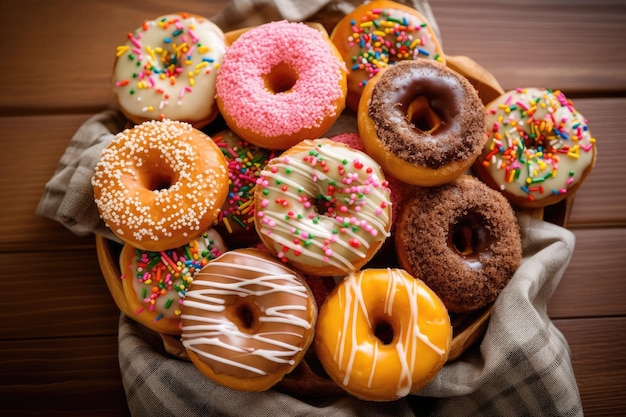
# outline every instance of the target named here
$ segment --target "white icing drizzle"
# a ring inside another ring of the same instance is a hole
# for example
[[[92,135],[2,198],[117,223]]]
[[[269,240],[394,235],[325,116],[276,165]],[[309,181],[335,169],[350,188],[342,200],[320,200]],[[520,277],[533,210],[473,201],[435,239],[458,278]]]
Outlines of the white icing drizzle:
[[[294,364],[294,356],[302,351],[306,339],[305,335],[312,327],[307,311],[309,300],[307,289],[299,277],[285,269],[283,273],[276,273],[276,267],[268,267],[269,261],[238,251],[236,257],[249,258],[244,262],[236,262],[228,260],[229,253],[213,261],[197,274],[183,301],[183,325],[182,342],[185,347],[200,356],[212,362],[251,372],[258,375],[265,375],[274,371],[271,364]],[[226,299],[233,296],[237,298],[252,297],[261,314],[256,320],[260,323],[258,332],[253,334],[243,331],[223,313],[227,308]],[[236,359],[250,356],[262,358],[257,367]],[[288,296],[291,303],[283,305],[272,305],[279,293]],[[284,341],[286,337],[302,340],[300,344],[294,344]],[[265,326],[272,323],[280,324],[280,329]],[[222,350],[230,353],[226,356],[217,352]],[[252,266],[249,262],[256,262],[256,266]]]
[[[391,317],[393,307],[396,302],[408,302],[410,315],[403,318],[404,323],[401,328],[397,329],[399,333],[395,339],[394,346],[401,364],[401,372],[398,376],[397,387],[397,395],[401,397],[406,396],[411,390],[413,375],[419,356],[419,345],[414,341],[419,340],[439,355],[445,355],[445,350],[432,342],[427,335],[421,332],[418,322],[419,313],[418,299],[430,296],[418,284],[417,279],[411,283],[401,275],[398,270],[387,269],[389,280],[385,297],[385,305],[384,312]],[[357,317],[362,316],[373,333],[373,326],[366,300],[363,297],[362,287],[366,282],[363,271],[346,276],[338,292],[343,313],[337,345],[333,357],[339,369],[345,372],[343,380],[344,385],[348,386],[353,375],[354,362],[358,353],[363,350],[357,339]],[[378,365],[384,366],[379,357],[379,344],[375,343],[372,350],[370,366],[370,372],[368,376],[368,387],[371,387]],[[403,286],[408,296],[406,300],[396,299],[397,290]]]
[[[363,260],[374,242],[380,242],[389,236],[388,230],[391,204],[388,186],[378,164],[367,155],[359,151],[341,146],[317,145],[324,142],[310,141],[310,147],[295,154],[274,158],[262,172],[257,184],[257,196],[262,199],[257,215],[261,220],[260,232],[273,240],[280,257],[315,266],[331,265],[346,273],[353,271],[355,260]],[[319,214],[316,208],[319,197],[332,203],[334,212]]]

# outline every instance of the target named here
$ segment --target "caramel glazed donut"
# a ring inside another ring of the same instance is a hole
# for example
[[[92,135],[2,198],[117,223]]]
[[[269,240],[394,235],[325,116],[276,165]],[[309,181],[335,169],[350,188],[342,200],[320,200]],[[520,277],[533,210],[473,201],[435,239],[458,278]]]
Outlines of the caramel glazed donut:
[[[421,281],[411,276],[403,269],[367,269],[348,275],[327,298],[320,311],[315,337],[315,350],[324,368],[334,382],[352,395],[362,399],[376,401],[388,401],[401,398],[422,388],[436,375],[446,362],[451,344],[452,330],[448,313],[440,298]]]
[[[219,384],[242,391],[262,391],[272,387],[299,364],[312,342],[317,318],[317,305],[309,288],[302,277],[272,256],[258,249],[238,249],[226,253],[209,263],[196,275],[184,298],[182,308],[182,342],[191,360],[205,376]]]
[[[213,223],[221,206],[224,202],[228,191],[228,168],[226,160],[217,146],[208,136],[186,123],[165,120],[146,122],[117,134],[103,151],[96,165],[92,183],[95,202],[104,222],[119,239],[137,248],[150,251],[160,251],[182,246],[205,232]]]
[[[469,168],[480,154],[486,141],[485,111],[484,106],[474,87],[461,75],[437,62],[426,60],[402,61],[381,71],[366,85],[359,105],[358,118],[358,128],[367,151],[383,168],[385,172],[405,183],[426,186],[432,186],[450,182]]]
[[[395,246],[400,265],[412,275],[422,280],[440,296],[449,311],[457,313],[471,311],[484,307],[493,302],[508,282],[521,262],[522,252],[520,232],[516,217],[510,204],[502,195],[473,176],[463,175],[451,183],[435,187],[416,187],[411,196],[406,196],[395,234]]]

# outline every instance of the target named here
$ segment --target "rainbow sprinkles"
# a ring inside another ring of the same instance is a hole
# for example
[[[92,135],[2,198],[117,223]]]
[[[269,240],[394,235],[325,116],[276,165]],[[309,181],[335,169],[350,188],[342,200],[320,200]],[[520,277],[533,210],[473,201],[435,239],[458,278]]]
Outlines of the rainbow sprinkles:
[[[205,119],[216,111],[214,100],[216,70],[219,66],[225,52],[224,35],[220,29],[211,22],[203,18],[184,14],[173,14],[160,17],[154,20],[147,20],[133,32],[127,34],[127,42],[117,47],[116,54],[117,58],[113,75],[113,88],[122,109],[131,119],[158,120],[166,118],[187,121],[192,124]]]
[[[594,164],[596,139],[591,135],[586,121],[562,92],[536,88],[519,88],[503,95],[488,106],[487,111],[489,131],[489,138],[480,161],[483,166],[498,183],[501,190],[533,202],[549,195],[564,195],[581,182],[584,174]]]

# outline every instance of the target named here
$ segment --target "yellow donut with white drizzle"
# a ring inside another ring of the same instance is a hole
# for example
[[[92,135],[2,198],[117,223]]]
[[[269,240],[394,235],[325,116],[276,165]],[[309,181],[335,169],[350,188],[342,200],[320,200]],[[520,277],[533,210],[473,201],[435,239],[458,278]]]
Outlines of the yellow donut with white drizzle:
[[[320,309],[315,337],[315,350],[325,370],[335,382],[349,393],[361,399],[376,401],[391,401],[415,392],[431,381],[447,360],[452,336],[452,328],[447,310],[438,296],[422,282],[400,269],[367,269],[347,276],[328,297]]]
[[[343,275],[360,269],[372,258],[389,235],[391,224],[391,203],[388,183],[379,165],[365,153],[329,139],[317,139],[303,141],[268,162],[257,181],[255,193],[255,225],[261,239],[270,252],[303,272],[321,276]]]
[[[312,342],[317,315],[317,307],[312,293],[302,277],[272,256],[258,249],[238,249],[224,254],[206,265],[195,277],[183,300],[182,311],[182,343],[195,366],[207,377],[217,383],[240,391],[262,391],[270,388],[298,365]]]

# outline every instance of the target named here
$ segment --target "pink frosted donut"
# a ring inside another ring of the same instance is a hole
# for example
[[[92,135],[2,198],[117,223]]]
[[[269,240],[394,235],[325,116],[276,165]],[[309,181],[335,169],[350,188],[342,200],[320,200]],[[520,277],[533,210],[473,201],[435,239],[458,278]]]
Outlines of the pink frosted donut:
[[[392,203],[392,219],[394,220],[398,218],[404,197],[404,189],[406,186],[395,178],[389,177],[387,179],[390,192],[390,196]],[[366,152],[362,139],[358,133],[351,132],[347,132],[336,135],[330,138],[331,140],[342,143],[362,152]],[[394,226],[393,221],[392,222],[392,229]]]
[[[346,83],[347,72],[343,60],[324,32],[304,24],[278,21],[269,23],[247,30],[234,41],[225,54],[217,78],[216,89],[218,106],[229,127],[241,137],[258,146],[270,149],[286,149],[304,139],[321,137],[332,125],[345,107]]]

